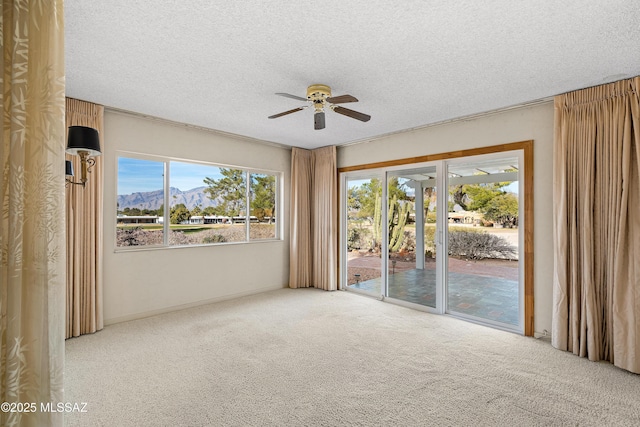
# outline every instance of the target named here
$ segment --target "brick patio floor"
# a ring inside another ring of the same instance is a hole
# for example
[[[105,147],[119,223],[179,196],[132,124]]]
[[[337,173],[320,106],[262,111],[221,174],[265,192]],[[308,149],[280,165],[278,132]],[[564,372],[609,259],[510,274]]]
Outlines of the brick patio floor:
[[[459,260],[449,261],[450,269],[448,273],[448,303],[447,312],[464,314],[516,326],[518,325],[518,268],[493,266]],[[415,263],[411,269],[396,262],[395,274],[389,274],[389,297],[394,298],[435,308],[435,263],[427,263],[424,269],[415,269]],[[380,294],[381,279],[379,277],[349,285],[350,287]],[[365,260],[357,258],[349,261],[349,267],[359,267],[374,260]],[[377,266],[381,261],[377,257]]]

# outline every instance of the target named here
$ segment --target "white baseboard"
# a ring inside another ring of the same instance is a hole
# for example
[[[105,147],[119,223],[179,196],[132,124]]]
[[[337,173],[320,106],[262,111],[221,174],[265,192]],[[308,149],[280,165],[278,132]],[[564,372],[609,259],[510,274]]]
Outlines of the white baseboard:
[[[167,307],[160,309],[142,312],[124,316],[117,317],[109,319],[104,319],[104,326],[145,318],[166,313],[195,307],[233,299],[280,289],[286,288],[289,286],[272,286],[256,289],[249,291],[231,294],[205,300],[197,301],[190,303]]]

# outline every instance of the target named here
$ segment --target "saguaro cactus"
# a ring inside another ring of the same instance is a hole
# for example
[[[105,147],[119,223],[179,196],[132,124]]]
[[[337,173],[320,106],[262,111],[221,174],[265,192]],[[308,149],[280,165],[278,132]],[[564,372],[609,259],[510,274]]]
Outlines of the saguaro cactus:
[[[409,217],[411,208],[410,203],[400,203],[395,196],[389,202],[388,208],[387,223],[389,250],[393,252],[399,250],[404,240],[404,230]],[[382,235],[381,224],[381,207],[382,203],[380,194],[375,199],[373,233],[374,241],[374,247],[381,248],[381,239]]]
[[[390,206],[389,213],[393,212],[393,215],[389,214],[389,252],[395,252],[401,248],[404,238],[404,229],[410,214],[410,204],[406,203],[400,204],[394,197]],[[393,206],[393,210],[392,212],[391,206]]]

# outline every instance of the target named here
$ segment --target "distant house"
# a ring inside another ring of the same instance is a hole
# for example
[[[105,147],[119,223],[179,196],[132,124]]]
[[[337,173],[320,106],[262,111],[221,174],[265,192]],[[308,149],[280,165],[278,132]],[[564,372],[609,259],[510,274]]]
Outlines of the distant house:
[[[236,216],[232,217],[226,216],[219,216],[216,215],[212,216],[192,216],[187,220],[184,221],[180,224],[188,225],[211,224],[240,224],[245,223],[245,216]],[[251,223],[259,223],[260,219],[255,216],[250,216],[249,219]],[[266,222],[270,222],[272,218],[270,217],[265,217],[264,220]]]
[[[148,215],[130,216],[124,215],[117,215],[117,224],[153,224],[159,222],[159,217],[156,215],[154,216]]]
[[[455,212],[448,212],[448,223],[472,224],[477,225],[481,224],[483,216],[481,213],[466,211],[459,211]]]
[[[244,223],[246,218],[243,216],[236,216],[232,218],[231,218],[233,223]],[[253,215],[249,217],[250,222],[253,223],[257,223],[260,221],[259,220],[255,215],[254,217]]]
[[[204,217],[202,216],[191,216],[188,221],[188,224],[204,224]]]
[[[203,216],[204,224],[222,224],[229,223],[231,222],[231,218],[227,216],[219,216],[216,215],[212,216]]]

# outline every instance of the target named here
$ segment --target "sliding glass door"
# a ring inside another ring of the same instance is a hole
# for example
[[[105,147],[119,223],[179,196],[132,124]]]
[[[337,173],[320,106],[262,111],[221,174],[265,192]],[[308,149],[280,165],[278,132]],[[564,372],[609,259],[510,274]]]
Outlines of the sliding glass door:
[[[520,226],[523,217],[521,176],[522,150],[503,154],[492,154],[377,169],[365,173],[343,175],[342,250],[342,287],[436,313],[451,315],[517,332],[524,332],[524,292],[521,250],[524,239]]]
[[[350,289],[376,296],[383,295],[382,266],[381,262],[382,234],[381,230],[382,218],[382,186],[383,178],[377,174],[351,177],[346,179],[346,201],[343,216],[346,227],[345,243],[346,263],[343,263],[344,267],[343,283]]]
[[[436,264],[438,253],[435,240],[436,232],[436,207],[437,203],[436,180],[436,166],[432,165],[419,168],[388,172],[387,177],[387,223],[388,243],[387,247],[388,297],[437,309]]]
[[[520,215],[519,188],[519,157],[486,158],[463,159],[447,164],[449,202],[447,232],[447,243],[448,253],[446,282],[447,312],[453,314],[503,326],[509,329],[518,327],[520,323],[521,299],[519,258],[519,219]]]

